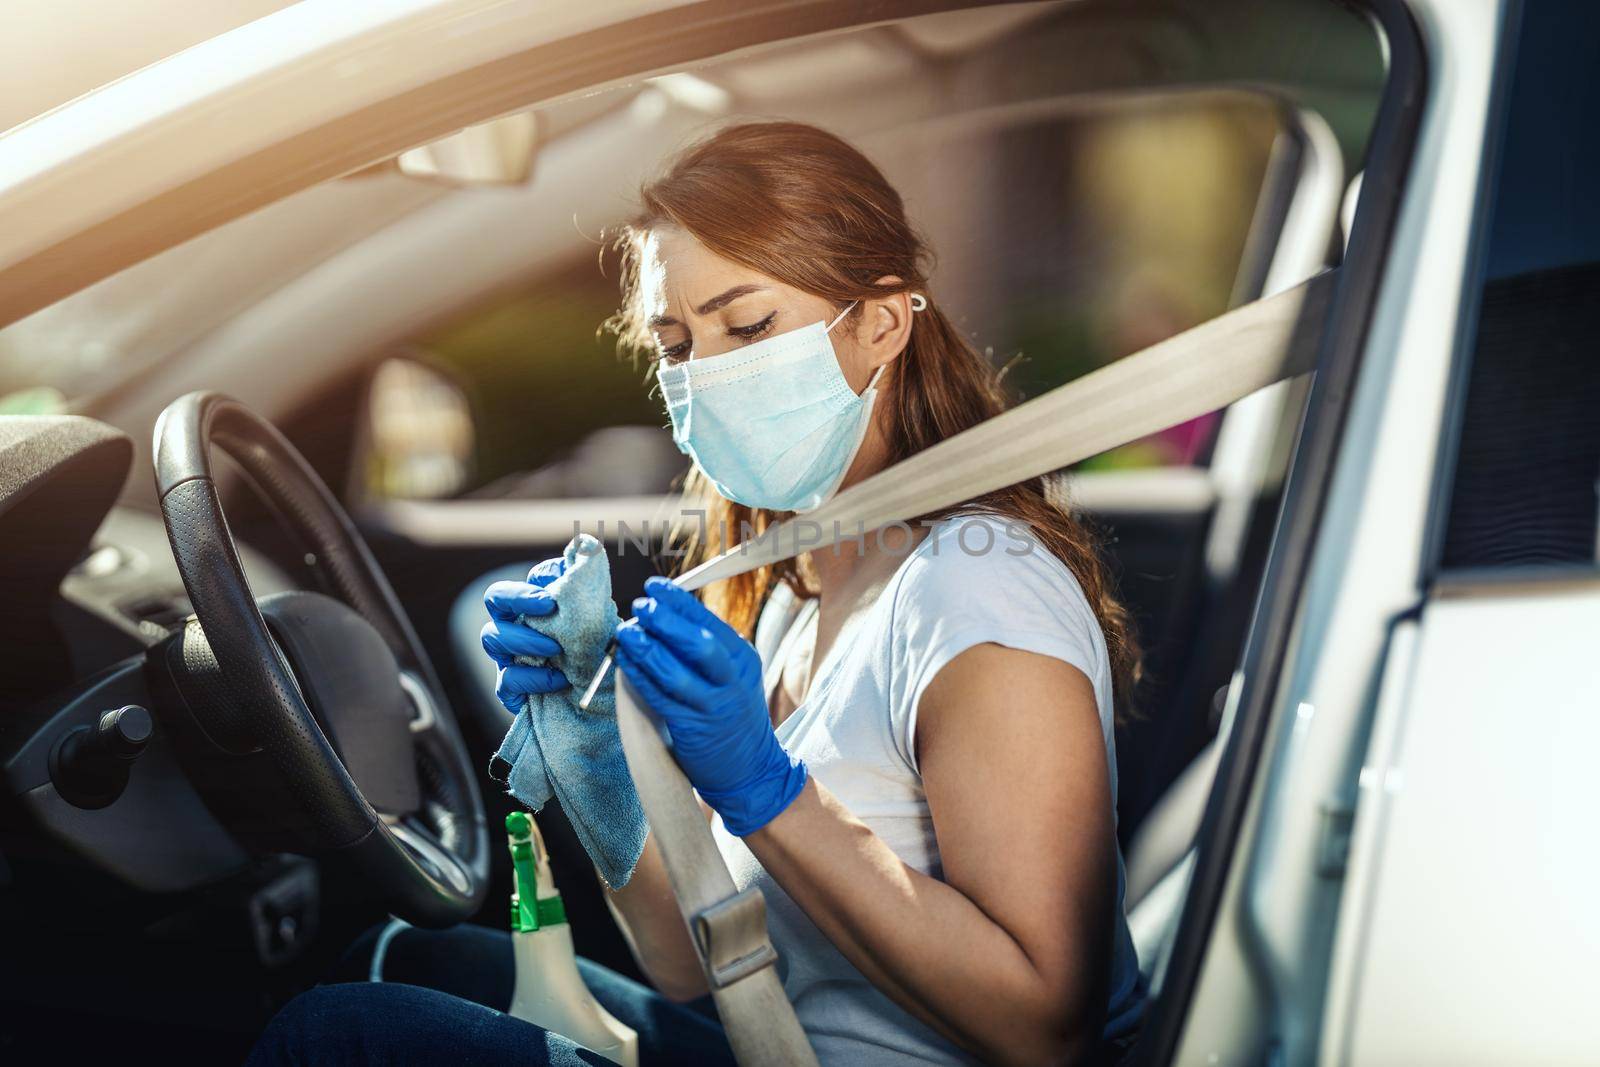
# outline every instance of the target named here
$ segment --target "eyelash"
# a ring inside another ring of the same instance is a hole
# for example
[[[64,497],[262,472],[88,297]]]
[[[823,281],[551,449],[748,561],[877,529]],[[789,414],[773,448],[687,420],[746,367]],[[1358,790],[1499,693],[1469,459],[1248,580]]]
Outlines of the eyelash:
[[[727,331],[729,335],[745,341],[750,341],[766,333],[771,327],[777,311],[773,311],[760,321],[749,326],[731,327]],[[659,358],[671,363],[679,361],[689,350],[691,342],[687,340],[660,351]]]

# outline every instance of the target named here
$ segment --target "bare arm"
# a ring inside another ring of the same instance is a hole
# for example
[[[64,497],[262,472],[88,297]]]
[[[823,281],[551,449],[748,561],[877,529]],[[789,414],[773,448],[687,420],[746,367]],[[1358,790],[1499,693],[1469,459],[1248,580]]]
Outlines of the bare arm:
[[[1103,1023],[1114,893],[1113,836],[1109,780],[1093,688],[1082,672],[1060,660],[990,644],[968,649],[944,668],[926,690],[919,707],[918,760],[938,839],[945,882],[911,869],[814,778],[785,812],[745,840],[758,859],[850,962],[896,1002],[959,1044],[992,1061],[1033,1063],[1079,1058],[1095,1046]]]
[[[651,834],[647,839],[636,869],[625,887],[605,892],[608,904],[638,964],[660,993],[672,1000],[685,1001],[706,994],[708,989],[698,957],[676,901],[655,836]]]

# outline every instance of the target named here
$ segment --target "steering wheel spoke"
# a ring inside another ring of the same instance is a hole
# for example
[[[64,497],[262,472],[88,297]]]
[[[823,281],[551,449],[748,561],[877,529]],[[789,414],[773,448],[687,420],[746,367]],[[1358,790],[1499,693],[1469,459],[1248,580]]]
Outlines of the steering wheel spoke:
[[[469,891],[473,879],[452,851],[446,848],[421,820],[412,815],[393,816],[380,815],[381,820],[389,832],[414,858],[437,878],[461,892]]]
[[[412,707],[412,717],[409,723],[409,729],[415,735],[428,733],[437,727],[440,718],[437,704],[427,685],[413,672],[402,669],[399,675],[399,683]]]

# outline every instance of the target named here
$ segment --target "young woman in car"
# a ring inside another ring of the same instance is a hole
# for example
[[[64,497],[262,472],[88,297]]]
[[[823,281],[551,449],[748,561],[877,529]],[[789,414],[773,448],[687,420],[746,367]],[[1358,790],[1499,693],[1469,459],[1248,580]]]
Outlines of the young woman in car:
[[[667,724],[678,759],[706,805],[719,846],[739,887],[761,887],[787,993],[823,1063],[1078,1062],[1129,1042],[1144,996],[1121,904],[1124,877],[1116,839],[1113,709],[1133,684],[1137,648],[1089,532],[1032,480],[893,530],[710,586],[701,601],[656,578],[617,633],[619,667]],[[624,235],[624,305],[611,324],[625,344],[650,354],[679,444],[695,459],[685,506],[708,510],[688,563],[722,551],[734,541],[992,416],[1003,408],[996,372],[928,294],[927,252],[907,220],[901,198],[868,159],[839,138],[811,126],[777,122],[729,126],[690,147],[642,191],[643,211]],[[705,993],[703,977],[652,840],[629,881],[610,895],[641,965],[664,996],[683,1001]],[[586,680],[512,662],[517,653],[548,654],[537,620],[514,621],[542,591],[522,582],[491,587],[485,645],[501,665],[500,697],[508,704]],[[646,1036],[646,1054],[693,1057],[692,1034]],[[655,1018],[675,1018],[663,1000]]]

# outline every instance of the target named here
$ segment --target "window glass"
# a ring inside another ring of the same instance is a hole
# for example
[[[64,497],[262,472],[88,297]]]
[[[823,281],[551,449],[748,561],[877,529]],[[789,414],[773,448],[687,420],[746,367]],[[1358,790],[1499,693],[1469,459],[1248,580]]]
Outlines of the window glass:
[[[1502,132],[1499,168],[1493,191],[1487,248],[1442,556],[1446,568],[1594,563],[1597,538],[1597,487],[1600,483],[1600,204],[1593,192],[1600,169],[1600,81],[1593,74],[1593,43],[1600,34],[1600,7],[1533,2],[1524,6]]]
[[[619,357],[611,337],[599,333],[599,326],[617,307],[616,276],[603,274],[593,254],[568,263],[556,273],[468,314],[422,339],[417,346],[461,381],[477,418],[473,496],[556,498],[580,496],[626,496],[666,492],[684,463],[663,427],[666,415],[649,389],[644,366]]]
[[[994,351],[1014,361],[1014,384],[1023,395],[1033,396],[1216,316],[1228,308],[1278,122],[1272,110],[1257,101],[1152,104],[1110,117],[1008,131],[997,145],[1009,178],[999,199],[1004,221],[1001,229],[1013,252],[994,250],[1005,277],[992,327]],[[1087,469],[1195,464],[1205,456],[1221,416],[1215,412],[1084,462]]]
[[[1081,108],[1017,118],[1000,109],[983,121],[919,126],[855,139],[903,194],[909,213],[934,250],[933,293],[1005,373],[1008,386],[1019,398],[1035,395],[1227,310],[1278,122],[1274,109],[1253,98],[1205,96],[1190,101],[1178,96],[1096,115]],[[616,282],[589,253],[415,340],[413,347],[459,378],[477,421],[470,495],[544,498],[648,494],[667,491],[684,464],[664,430],[665,416],[642,367],[620,358],[597,326],[616,308]],[[1221,414],[1215,413],[1086,462],[1088,469],[1202,463]],[[620,221],[620,217],[575,220],[589,234]]]

